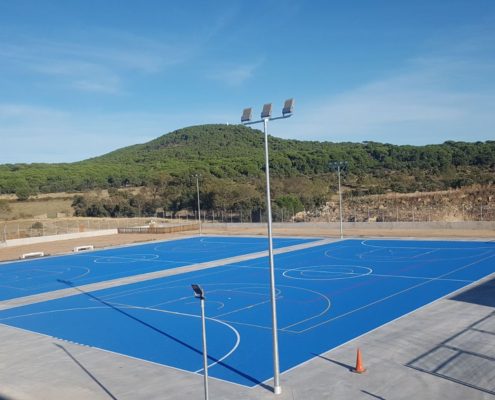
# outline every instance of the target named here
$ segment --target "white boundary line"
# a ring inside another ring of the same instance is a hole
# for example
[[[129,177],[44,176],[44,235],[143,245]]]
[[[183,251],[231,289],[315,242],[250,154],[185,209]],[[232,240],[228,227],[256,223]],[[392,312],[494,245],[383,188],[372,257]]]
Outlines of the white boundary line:
[[[434,250],[432,251],[439,250],[469,250],[488,249],[492,249],[494,248],[489,246],[485,247],[481,246],[479,247],[473,247],[469,248],[469,247],[464,248],[454,247],[450,248],[446,247],[445,248],[425,247],[403,246],[399,246],[393,247],[389,246],[381,245],[368,244],[367,242],[374,241],[381,241],[378,239],[365,239],[360,242],[363,246],[382,249],[400,249],[423,250]],[[450,242],[450,240],[444,240],[444,242]],[[396,240],[397,242],[401,242],[401,240]],[[412,240],[415,241],[422,241],[420,240]],[[389,242],[395,240],[388,240]],[[402,240],[403,243],[406,240]]]
[[[285,374],[310,362],[316,359],[322,355],[336,350],[343,346],[348,344],[374,332],[375,331],[395,322],[410,315],[423,309],[433,305],[438,302],[448,297],[456,295],[458,293],[469,289],[470,287],[478,285],[495,277],[495,272],[480,279],[469,284],[444,295],[409,312],[387,322],[375,328],[338,345],[319,354],[307,360],[288,369],[281,372],[281,375]],[[264,384],[274,378],[271,377],[264,381],[263,382]]]
[[[447,273],[443,274],[424,282],[422,282],[397,292],[391,294],[387,296],[357,308],[344,313],[322,322],[300,331],[296,331],[296,333],[302,333],[313,329],[319,326],[329,323],[333,321],[354,313],[382,302],[401,294],[425,285],[435,281],[440,280],[445,276],[449,275],[455,272],[462,270],[478,263],[495,257],[495,254],[478,260],[474,262],[455,269]]]
[[[69,341],[58,337],[34,331],[27,329],[9,325],[4,323],[0,322],[0,326],[24,332],[26,333],[38,335],[46,338],[53,339],[67,343],[89,348],[122,357],[142,362],[177,371],[186,373],[191,374],[202,376],[202,374],[198,374],[192,371],[187,370],[155,362],[124,354],[94,346],[82,345],[76,342]],[[226,380],[212,376],[209,376],[209,378],[238,386],[249,389],[254,389],[261,384],[257,384],[252,386],[248,386],[227,380]]]
[[[15,329],[19,329],[24,331],[29,332],[75,344],[81,346],[88,347],[139,360],[195,374],[199,374],[204,369],[202,368],[195,371],[189,370],[185,370],[165,364],[163,364],[142,358],[136,357],[106,349],[97,347],[87,344],[31,330],[10,325],[3,322],[6,321],[40,315],[89,310],[109,310],[109,306],[93,306],[91,307],[79,307],[42,311],[12,316],[0,319],[0,325],[8,326]],[[234,334],[235,342],[230,350],[217,360],[208,365],[209,368],[221,363],[237,350],[241,340],[240,335],[236,328],[225,322],[212,317],[206,317],[206,319],[223,325],[230,329]],[[109,303],[109,305],[122,309],[135,309],[168,314],[184,317],[197,318],[201,318],[200,315],[184,313],[138,306],[116,303]]]

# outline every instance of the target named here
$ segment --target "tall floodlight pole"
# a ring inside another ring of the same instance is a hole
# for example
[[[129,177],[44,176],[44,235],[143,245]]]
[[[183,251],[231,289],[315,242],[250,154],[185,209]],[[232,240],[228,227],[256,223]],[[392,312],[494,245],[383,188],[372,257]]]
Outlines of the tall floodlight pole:
[[[204,385],[204,390],[205,400],[209,400],[208,385],[208,374],[207,351],[206,331],[205,314],[205,305],[204,307],[205,299],[204,291],[200,286],[196,284],[191,285],[195,295],[195,297],[200,299],[201,310],[202,330],[203,353]]]
[[[203,234],[202,233],[201,213],[200,202],[199,182],[199,180],[200,174],[195,174],[194,177],[196,178],[197,196],[198,217],[199,231],[199,235]]]
[[[274,385],[273,389],[275,394],[281,394],[280,375],[278,341],[278,335],[276,305],[275,274],[273,251],[272,226],[271,199],[270,188],[269,157],[268,134],[268,121],[287,118],[293,115],[294,100],[290,99],[285,101],[281,116],[277,117],[272,117],[272,104],[264,104],[261,114],[261,119],[256,121],[251,121],[252,115],[252,108],[244,109],[241,119],[241,123],[247,125],[263,123],[264,129],[265,164],[266,186],[267,226],[268,224],[268,240],[270,280],[270,292],[272,311],[273,356],[274,374]]]
[[[333,170],[337,171],[338,177],[338,182],[339,202],[340,224],[340,238],[343,239],[343,205],[342,201],[341,180],[341,170],[347,166],[347,162],[338,161],[340,162],[335,162],[331,163],[331,166]]]

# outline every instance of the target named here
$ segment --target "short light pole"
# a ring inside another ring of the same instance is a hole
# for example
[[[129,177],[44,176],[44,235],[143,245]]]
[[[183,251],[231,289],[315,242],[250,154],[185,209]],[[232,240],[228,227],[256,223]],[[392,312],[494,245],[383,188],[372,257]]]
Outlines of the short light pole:
[[[245,108],[241,117],[241,123],[247,125],[263,123],[264,129],[265,162],[266,184],[266,196],[268,235],[268,242],[270,273],[270,292],[272,311],[273,358],[274,370],[274,387],[273,389],[275,394],[281,394],[280,375],[278,341],[278,335],[276,306],[275,273],[273,250],[272,227],[271,199],[270,188],[269,158],[268,141],[268,121],[289,118],[293,114],[294,100],[290,99],[285,101],[281,116],[277,117],[272,117],[272,104],[264,104],[261,114],[261,119],[256,121],[251,121],[252,117],[252,108]]]
[[[201,175],[197,174],[195,174],[194,177],[196,178],[197,196],[197,202],[198,214],[199,234],[200,236],[202,233],[202,226],[201,217],[200,198],[199,183],[199,179]]]
[[[200,299],[201,309],[202,331],[203,353],[204,384],[204,388],[205,400],[209,400],[208,387],[208,374],[207,347],[206,334],[205,311],[205,305],[204,307],[205,299],[204,290],[200,286],[196,284],[191,284],[192,288],[194,292],[195,297]]]
[[[340,161],[338,162],[334,162],[330,164],[333,170],[337,171],[338,177],[338,182],[339,202],[340,224],[340,238],[343,239],[343,205],[342,201],[341,180],[341,170],[346,168],[347,166],[347,162]]]

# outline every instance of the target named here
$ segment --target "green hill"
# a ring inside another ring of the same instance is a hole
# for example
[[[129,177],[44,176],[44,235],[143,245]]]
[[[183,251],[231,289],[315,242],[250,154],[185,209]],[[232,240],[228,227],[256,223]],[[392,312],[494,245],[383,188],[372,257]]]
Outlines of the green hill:
[[[169,133],[147,143],[126,147],[101,156],[78,162],[59,164],[10,164],[0,165],[0,193],[17,193],[19,197],[40,192],[82,191],[98,188],[117,188],[129,186],[149,186],[165,175],[176,180],[190,180],[190,175],[199,171],[206,180],[259,184],[263,175],[264,156],[262,132],[239,125],[201,125],[182,129]],[[402,192],[443,189],[476,183],[487,184],[493,181],[495,165],[495,141],[470,143],[450,141],[439,145],[415,146],[401,146],[371,142],[359,143],[339,143],[289,140],[270,137],[270,168],[275,181],[300,180],[313,181],[332,177],[329,162],[343,160],[348,161],[348,173],[345,183],[357,192],[381,192],[387,190]]]

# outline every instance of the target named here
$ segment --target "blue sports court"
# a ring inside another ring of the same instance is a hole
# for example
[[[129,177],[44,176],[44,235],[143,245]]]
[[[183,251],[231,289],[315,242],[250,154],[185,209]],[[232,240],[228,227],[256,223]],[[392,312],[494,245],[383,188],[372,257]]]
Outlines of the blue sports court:
[[[85,291],[83,285],[90,283],[259,252],[266,250],[266,239],[203,236],[74,255],[2,264],[0,296],[2,300],[71,287],[78,289],[76,295],[0,311],[0,323],[198,374],[202,373],[202,354],[200,306],[191,289],[192,282],[205,288],[209,363],[209,373],[211,377],[251,387],[265,382],[273,377],[268,258],[264,255],[245,261],[94,291]],[[307,243],[311,247],[284,252],[275,256],[280,358],[281,372],[287,371],[325,352],[483,278],[495,272],[495,242],[383,240],[346,240],[330,243],[309,239],[287,239],[275,240],[276,249]]]

